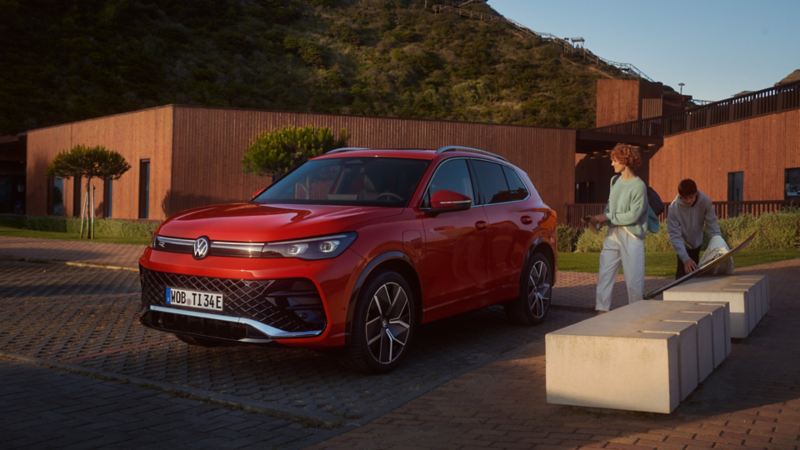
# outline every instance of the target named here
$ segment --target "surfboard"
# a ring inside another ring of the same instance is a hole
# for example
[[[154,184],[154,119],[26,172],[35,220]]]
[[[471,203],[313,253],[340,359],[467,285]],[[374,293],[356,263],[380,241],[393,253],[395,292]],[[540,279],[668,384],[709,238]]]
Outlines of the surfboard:
[[[756,235],[757,231],[755,231],[737,246],[726,253],[715,258],[703,265],[698,267],[695,271],[689,273],[671,282],[666,285],[647,292],[643,297],[645,299],[651,299],[665,291],[697,276],[710,272],[714,267],[732,257],[737,252],[746,247]]]

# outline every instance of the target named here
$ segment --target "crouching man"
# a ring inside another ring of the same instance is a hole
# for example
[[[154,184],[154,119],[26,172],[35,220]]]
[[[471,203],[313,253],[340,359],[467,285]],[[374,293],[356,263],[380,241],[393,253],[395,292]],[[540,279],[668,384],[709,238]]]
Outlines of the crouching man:
[[[707,196],[698,190],[695,182],[691,179],[684,179],[679,183],[677,196],[670,205],[668,212],[667,224],[669,237],[672,245],[677,254],[676,279],[697,269],[700,252],[704,237],[704,228],[706,229],[710,237],[721,235],[719,226],[712,202]]]

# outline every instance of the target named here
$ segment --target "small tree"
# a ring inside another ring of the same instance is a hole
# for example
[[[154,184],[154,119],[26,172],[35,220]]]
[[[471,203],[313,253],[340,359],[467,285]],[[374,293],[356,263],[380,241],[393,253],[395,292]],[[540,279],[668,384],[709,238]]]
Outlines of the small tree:
[[[334,148],[346,146],[348,137],[346,130],[341,130],[337,138],[329,128],[303,127],[296,127],[290,126],[259,135],[246,151],[242,161],[245,172],[263,175],[281,175],[310,158],[321,154]]]
[[[58,176],[63,178],[82,177],[86,178],[86,192],[81,207],[81,229],[80,234],[83,238],[84,218],[87,222],[87,238],[94,239],[94,195],[91,184],[92,178],[111,179],[118,179],[131,168],[124,157],[118,153],[101,146],[90,147],[82,145],[77,145],[69,150],[60,152],[49,165],[47,172],[49,176]]]

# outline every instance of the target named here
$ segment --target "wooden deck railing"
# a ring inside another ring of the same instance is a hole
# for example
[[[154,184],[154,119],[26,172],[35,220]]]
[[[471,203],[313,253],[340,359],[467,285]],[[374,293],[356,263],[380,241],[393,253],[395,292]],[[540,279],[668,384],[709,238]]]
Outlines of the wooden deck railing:
[[[794,82],[726,99],[700,106],[675,114],[594,128],[592,132],[614,135],[624,134],[636,136],[661,137],[720,124],[793,109],[800,108],[800,82]]]
[[[724,219],[748,214],[757,217],[763,214],[782,211],[793,208],[800,208],[800,201],[793,201],[770,200],[766,201],[753,201],[731,202],[724,201],[712,202],[718,219]],[[581,219],[587,215],[595,215],[603,212],[605,205],[604,203],[587,203],[583,204],[571,204],[566,206],[566,215],[565,224],[576,228],[580,228],[585,226]],[[669,206],[667,203],[665,210],[659,217],[662,222],[666,220]]]

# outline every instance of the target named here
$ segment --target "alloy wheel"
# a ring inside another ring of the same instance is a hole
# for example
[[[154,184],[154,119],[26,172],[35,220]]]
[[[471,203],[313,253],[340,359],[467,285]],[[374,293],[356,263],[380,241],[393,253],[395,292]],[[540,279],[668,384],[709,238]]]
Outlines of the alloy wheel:
[[[408,295],[401,285],[395,282],[385,282],[373,293],[367,312],[364,330],[367,344],[370,354],[375,361],[381,364],[387,365],[392,363],[400,357],[404,351],[410,335],[411,312]]]
[[[552,287],[549,280],[550,272],[549,266],[546,260],[542,259],[536,259],[531,266],[528,276],[527,289],[527,303],[530,311],[534,318],[541,319],[545,316],[549,308],[552,296]]]

